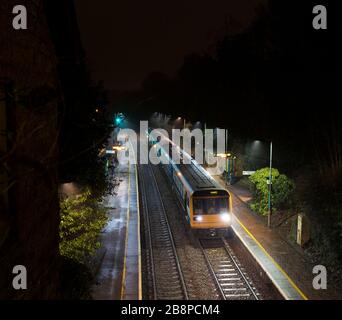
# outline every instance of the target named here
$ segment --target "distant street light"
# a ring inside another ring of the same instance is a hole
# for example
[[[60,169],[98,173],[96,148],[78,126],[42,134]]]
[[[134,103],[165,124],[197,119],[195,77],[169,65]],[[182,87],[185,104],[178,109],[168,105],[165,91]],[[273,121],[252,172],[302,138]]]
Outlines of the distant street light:
[[[124,146],[120,146],[116,145],[117,146],[113,146],[112,149],[112,150],[119,151],[123,151],[128,149]]]
[[[186,120],[184,117],[183,122],[183,129],[185,129],[186,124]],[[177,119],[178,121],[182,120],[182,117],[178,117]]]
[[[231,153],[218,153],[220,154],[216,154],[216,156],[222,158],[226,158],[231,156]]]

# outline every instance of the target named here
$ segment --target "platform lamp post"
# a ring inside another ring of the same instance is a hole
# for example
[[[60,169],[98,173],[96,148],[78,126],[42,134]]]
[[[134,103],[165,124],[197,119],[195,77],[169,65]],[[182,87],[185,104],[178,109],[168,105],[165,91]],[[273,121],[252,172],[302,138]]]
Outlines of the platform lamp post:
[[[230,164],[231,153],[228,152],[228,144],[229,132],[227,128],[225,131],[225,149],[226,167],[226,183],[227,185],[230,184],[231,178],[231,162]]]
[[[205,121],[204,126],[204,130],[203,145],[203,164],[205,167],[206,163],[206,133],[207,125]]]
[[[271,228],[271,223],[272,205],[271,197],[272,191],[272,163],[273,149],[273,145],[271,140],[270,145],[270,155],[269,170],[268,189],[268,227]]]

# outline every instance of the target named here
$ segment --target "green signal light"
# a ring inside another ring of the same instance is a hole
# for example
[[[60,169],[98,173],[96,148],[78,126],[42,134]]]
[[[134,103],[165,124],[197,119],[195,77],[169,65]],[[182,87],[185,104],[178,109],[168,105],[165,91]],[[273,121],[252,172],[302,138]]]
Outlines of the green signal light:
[[[118,113],[117,115],[116,113],[114,120],[116,125],[119,125],[124,121],[125,117],[122,113]]]

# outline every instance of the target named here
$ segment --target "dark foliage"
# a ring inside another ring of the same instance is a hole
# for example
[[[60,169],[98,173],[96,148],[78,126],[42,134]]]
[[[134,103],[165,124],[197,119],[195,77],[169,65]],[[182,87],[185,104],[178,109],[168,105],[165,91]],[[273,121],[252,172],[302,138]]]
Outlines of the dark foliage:
[[[90,287],[92,279],[91,273],[85,265],[78,262],[74,260],[68,258],[62,257],[61,268],[61,279],[62,299],[67,300],[78,300],[91,299]]]
[[[90,79],[80,38],[74,6],[72,2],[66,1],[60,3],[48,1],[45,4],[49,20],[51,34],[59,61],[58,68],[64,100],[60,110],[59,118],[60,122],[60,161],[59,174],[61,182],[67,182],[74,181],[91,187],[94,192],[104,193],[106,186],[104,166],[106,162],[98,158],[99,151],[107,140],[110,130],[107,120],[106,108],[108,103],[106,92],[101,83],[94,85]]]
[[[323,251],[330,253],[336,257],[341,255],[341,183],[342,157],[342,117],[340,109],[341,100],[339,79],[342,71],[342,47],[340,39],[342,35],[341,4],[336,1],[324,1],[320,3],[328,7],[328,30],[314,30],[312,26],[314,1],[286,1],[270,0],[267,5],[257,10],[255,20],[247,30],[238,34],[228,34],[216,44],[214,52],[188,55],[175,78],[171,79],[161,75],[148,77],[139,98],[129,103],[142,112],[153,112],[157,111],[207,123],[208,127],[218,127],[229,128],[232,146],[234,151],[234,139],[239,144],[249,140],[274,141],[274,166],[296,181],[299,176],[305,180],[305,188],[299,188],[296,192],[300,199],[299,206],[305,206],[313,223],[315,241],[322,244],[322,236],[327,245],[322,247]]]
[[[337,144],[341,143],[341,120],[337,104],[340,99],[337,79],[342,70],[341,54],[342,48],[340,41],[342,29],[338,14],[340,5],[329,2],[329,28],[325,31],[312,29],[312,8],[316,3],[312,1],[270,1],[268,6],[259,8],[254,23],[241,34],[228,34],[216,44],[215,53],[193,54],[187,56],[176,77],[172,79],[154,73],[146,79],[148,86],[143,86],[139,107],[141,111],[148,112],[157,111],[207,122],[207,126],[216,126],[229,128],[232,135],[240,138],[267,140],[275,140],[275,165],[285,172],[290,173],[309,163],[318,160],[330,167]],[[329,152],[329,144],[333,144]]]

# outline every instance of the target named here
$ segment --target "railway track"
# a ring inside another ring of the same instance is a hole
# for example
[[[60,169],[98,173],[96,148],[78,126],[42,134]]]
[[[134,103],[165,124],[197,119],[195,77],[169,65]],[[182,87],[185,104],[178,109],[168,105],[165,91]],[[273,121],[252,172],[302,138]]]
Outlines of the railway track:
[[[152,288],[150,295],[152,299],[157,300],[173,299],[188,300],[188,296],[187,289],[173,238],[172,232],[170,228],[162,197],[152,169],[149,165],[141,165],[139,168],[139,174],[142,190],[142,200],[144,215],[144,219],[146,227],[146,241],[148,262],[148,266],[150,277],[151,288]]]
[[[217,238],[213,239],[199,239],[200,245],[210,271],[216,283],[217,287],[222,299],[227,300],[259,300],[259,295],[248,277],[238,262],[225,239],[221,238]]]

